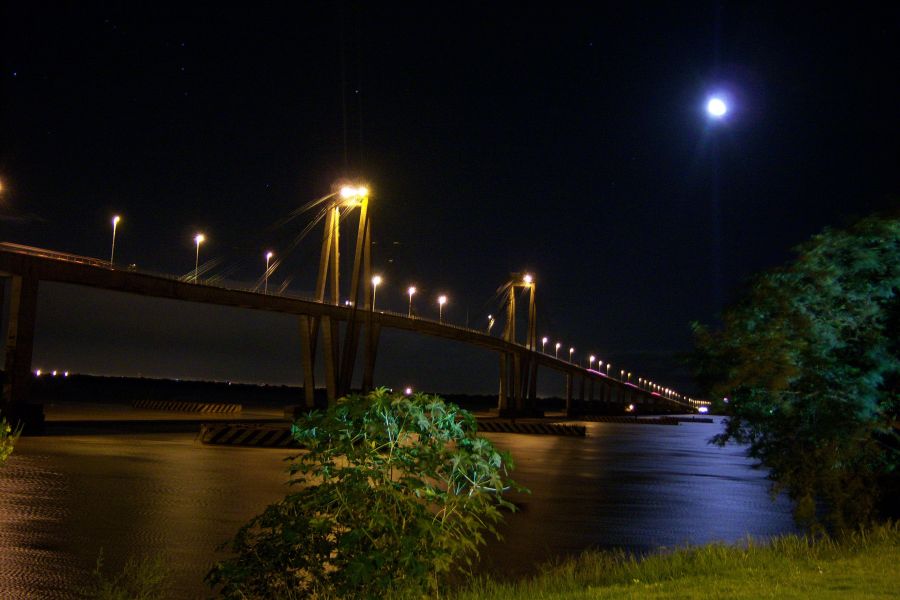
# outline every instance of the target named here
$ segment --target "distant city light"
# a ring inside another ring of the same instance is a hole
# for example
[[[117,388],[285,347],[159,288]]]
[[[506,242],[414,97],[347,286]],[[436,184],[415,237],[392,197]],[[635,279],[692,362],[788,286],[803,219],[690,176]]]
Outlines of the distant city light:
[[[413,391],[411,387],[406,387],[404,391],[405,395],[409,396],[410,395],[411,395]]]

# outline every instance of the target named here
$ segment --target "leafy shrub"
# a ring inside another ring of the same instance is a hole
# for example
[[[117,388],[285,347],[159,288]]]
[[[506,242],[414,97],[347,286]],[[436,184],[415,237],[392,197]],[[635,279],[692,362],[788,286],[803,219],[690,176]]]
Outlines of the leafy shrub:
[[[95,568],[92,574],[93,578],[90,586],[82,590],[82,595],[95,600],[163,600],[170,598],[165,561],[160,556],[129,559],[120,573],[110,577],[103,572],[103,553],[101,549]]]
[[[248,522],[230,543],[236,556],[215,566],[206,577],[211,586],[220,586],[225,598],[393,597],[436,592],[453,572],[471,566],[486,532],[498,536],[496,526],[502,517],[500,508],[514,508],[499,493],[513,484],[506,472],[513,467],[510,457],[476,434],[476,421],[471,414],[434,396],[416,395],[409,397],[379,389],[366,396],[352,396],[338,401],[325,412],[314,411],[294,424],[292,433],[307,450],[290,458],[291,482],[299,488]]]
[[[6,418],[0,418],[0,465],[4,464],[12,452],[21,430],[17,430],[14,432],[11,427],[5,419]]]

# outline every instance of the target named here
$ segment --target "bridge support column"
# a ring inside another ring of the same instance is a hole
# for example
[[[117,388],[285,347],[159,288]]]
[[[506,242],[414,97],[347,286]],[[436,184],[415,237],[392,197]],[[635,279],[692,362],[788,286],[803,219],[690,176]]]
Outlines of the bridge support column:
[[[327,399],[329,404],[335,401],[338,397],[337,388],[338,349],[339,339],[339,324],[335,322],[328,316],[321,316],[321,322],[325,376]]]
[[[315,343],[312,335],[313,321],[312,317],[302,314],[299,318],[299,326],[301,341],[301,356],[304,379],[304,403],[306,408],[310,409],[314,408],[315,402],[315,382],[314,369]]]
[[[367,332],[365,352],[365,360],[363,378],[363,392],[367,393],[373,388],[374,372],[381,326],[379,323],[372,322],[369,327]]]
[[[30,276],[13,275],[9,277],[10,291],[8,323],[5,350],[5,379],[3,383],[1,412],[14,427],[21,423],[30,428],[41,428],[44,418],[42,405],[28,405],[32,380],[32,359],[37,307],[38,280]]]
[[[572,402],[573,390],[573,374],[570,372],[566,372],[566,390],[565,407],[567,416],[572,416],[573,412]]]
[[[499,357],[499,383],[498,406],[498,412],[500,415],[509,414],[510,409],[509,402],[509,378],[508,355],[503,351]]]
[[[536,393],[537,382],[538,362],[533,356],[528,359],[530,364],[529,375],[528,400],[528,408],[531,410],[537,410]]]

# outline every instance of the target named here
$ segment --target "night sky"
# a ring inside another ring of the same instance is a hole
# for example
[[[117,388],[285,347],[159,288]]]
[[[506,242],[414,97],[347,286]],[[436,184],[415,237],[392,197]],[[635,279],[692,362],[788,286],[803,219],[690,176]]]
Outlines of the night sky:
[[[448,294],[447,320],[480,327],[501,308],[494,292],[514,272],[531,271],[538,281],[539,335],[576,347],[576,360],[590,352],[643,376],[691,391],[675,356],[691,348],[690,320],[712,322],[722,303],[734,300],[749,275],[787,260],[793,247],[826,225],[840,226],[857,216],[898,206],[900,8],[895,4],[753,3],[616,3],[592,5],[477,3],[285,3],[279,7],[119,2],[5,2],[0,15],[0,182],[1,239],[108,259],[113,214],[121,214],[115,259],[147,270],[182,275],[193,271],[195,231],[206,233],[200,262],[215,261],[207,274],[250,284],[261,276],[269,248],[284,260],[269,282],[301,295],[313,289],[321,229],[317,229],[287,258],[281,253],[312,216],[270,227],[297,207],[328,192],[343,177],[367,182],[373,191],[374,267],[386,280],[378,290],[378,307],[406,311],[406,286],[418,285],[417,311],[436,318],[438,293]],[[296,322],[291,318],[48,285],[41,290],[35,366],[86,372],[295,383],[301,380]],[[376,383],[483,393],[496,391],[494,357],[451,344],[385,335]],[[713,92],[730,102],[725,120],[713,122],[704,105]],[[355,217],[343,229],[347,259]],[[542,391],[557,394],[561,381],[552,379]]]

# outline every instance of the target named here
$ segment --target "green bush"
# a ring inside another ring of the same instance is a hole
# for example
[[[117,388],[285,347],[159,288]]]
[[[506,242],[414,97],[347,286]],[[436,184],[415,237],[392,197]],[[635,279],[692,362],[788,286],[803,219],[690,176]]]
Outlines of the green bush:
[[[111,577],[103,573],[103,553],[101,549],[95,568],[92,574],[92,584],[81,591],[82,595],[93,600],[163,600],[170,598],[167,569],[164,559],[160,556],[128,559],[121,572]]]
[[[325,412],[314,411],[294,424],[293,434],[306,450],[291,458],[291,482],[299,488],[248,522],[229,544],[236,556],[217,565],[207,575],[208,584],[220,587],[225,598],[393,597],[436,593],[454,572],[471,566],[486,532],[498,536],[496,526],[501,519],[501,508],[514,509],[499,493],[513,484],[506,472],[513,467],[509,456],[496,450],[489,441],[476,435],[476,421],[471,414],[435,396],[417,395],[409,397],[379,389],[366,396],[353,396],[340,400]]]
[[[11,454],[20,433],[20,429],[14,432],[11,427],[5,419],[6,418],[0,418],[0,465],[3,465]]]

